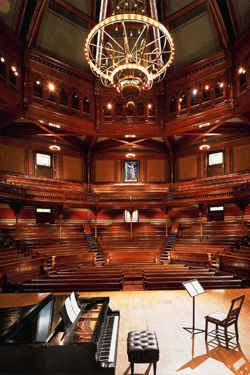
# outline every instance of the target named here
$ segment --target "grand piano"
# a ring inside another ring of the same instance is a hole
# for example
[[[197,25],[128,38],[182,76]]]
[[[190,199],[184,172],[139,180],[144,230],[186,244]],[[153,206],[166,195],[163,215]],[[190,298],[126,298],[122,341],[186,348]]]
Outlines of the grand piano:
[[[7,308],[0,308],[0,374],[58,374],[115,375],[120,312],[112,311],[109,306],[109,297],[79,298],[78,294],[75,300],[77,312],[73,319],[65,308],[69,296],[63,295],[55,295],[51,293],[45,295],[37,304],[30,306]]]

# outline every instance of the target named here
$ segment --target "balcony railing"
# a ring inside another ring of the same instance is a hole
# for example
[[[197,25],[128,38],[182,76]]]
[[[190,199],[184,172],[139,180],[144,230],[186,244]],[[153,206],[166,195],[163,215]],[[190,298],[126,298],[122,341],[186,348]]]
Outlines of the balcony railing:
[[[0,182],[0,200],[9,202],[13,200],[17,201],[21,201],[27,204],[45,202],[49,205],[66,203],[73,206],[76,205],[89,208],[94,207],[103,208],[101,207],[120,208],[145,208],[156,207],[161,208],[164,206],[168,207],[187,206],[191,204],[215,201],[220,203],[233,202],[244,194],[244,199],[250,199],[250,189],[247,182],[236,186],[231,186],[220,188],[216,188],[211,186],[207,189],[202,188],[192,192],[188,191],[159,193],[129,194],[105,194],[87,193],[83,191],[76,192],[61,190],[61,191],[35,187],[26,188],[13,183]]]

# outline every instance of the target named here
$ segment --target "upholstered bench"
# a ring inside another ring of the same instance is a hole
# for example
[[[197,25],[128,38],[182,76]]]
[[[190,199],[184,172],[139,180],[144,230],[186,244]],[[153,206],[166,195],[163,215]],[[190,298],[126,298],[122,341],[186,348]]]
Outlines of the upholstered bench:
[[[156,363],[159,359],[159,351],[157,339],[154,331],[132,331],[128,333],[127,344],[127,349],[128,359],[131,364],[131,374],[134,375],[134,363],[153,363],[154,375],[156,375]]]

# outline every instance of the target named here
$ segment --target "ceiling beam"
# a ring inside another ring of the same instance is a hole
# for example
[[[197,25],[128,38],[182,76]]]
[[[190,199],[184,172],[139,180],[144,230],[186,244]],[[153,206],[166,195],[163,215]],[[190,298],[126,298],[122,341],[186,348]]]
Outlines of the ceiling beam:
[[[97,23],[94,19],[82,12],[65,1],[61,0],[52,0],[56,3],[61,6],[65,9],[74,14],[85,21],[93,26],[95,26]]]
[[[195,1],[183,8],[179,11],[178,11],[172,15],[163,20],[162,23],[165,25],[167,25],[173,22],[177,19],[181,17],[182,17],[188,13],[192,11],[204,3],[208,1],[206,0],[198,0],[196,1]]]
[[[222,48],[227,48],[228,46],[229,38],[225,24],[218,5],[216,1],[214,0],[208,0],[208,5],[210,8],[212,16],[213,16],[214,22],[217,32],[220,42]]]

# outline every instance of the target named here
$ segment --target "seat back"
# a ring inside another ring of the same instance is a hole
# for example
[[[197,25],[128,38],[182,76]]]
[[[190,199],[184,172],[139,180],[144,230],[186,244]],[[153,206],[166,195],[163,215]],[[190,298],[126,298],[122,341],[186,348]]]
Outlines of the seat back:
[[[245,295],[242,295],[235,298],[231,301],[231,306],[227,316],[226,321],[227,322],[234,320],[234,321],[238,319],[239,314],[245,297]]]

